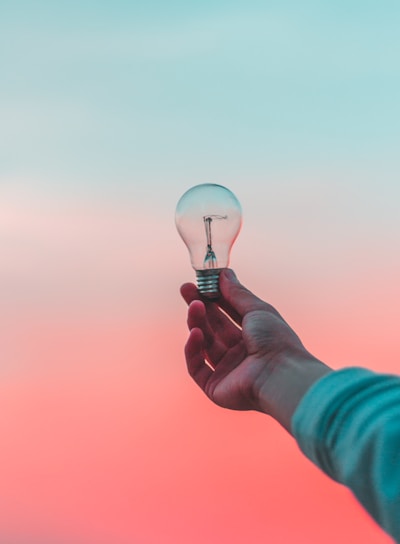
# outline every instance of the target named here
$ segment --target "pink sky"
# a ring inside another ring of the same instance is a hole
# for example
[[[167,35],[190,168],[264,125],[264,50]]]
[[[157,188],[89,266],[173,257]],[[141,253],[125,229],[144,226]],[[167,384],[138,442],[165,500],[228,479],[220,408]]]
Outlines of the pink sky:
[[[2,202],[1,233],[6,241],[3,252],[1,322],[3,331],[0,394],[0,430],[3,440],[0,456],[0,534],[5,541],[102,543],[167,544],[217,542],[283,542],[366,543],[389,542],[346,490],[330,481],[304,458],[293,441],[276,423],[259,414],[228,412],[211,405],[186,375],[182,350],[186,338],[185,307],[178,294],[179,283],[194,278],[184,247],[173,226],[173,209],[159,210],[155,221],[144,199],[114,202],[51,194],[33,197],[10,193]],[[274,232],[258,228],[266,218],[248,213],[231,262],[248,286],[278,306],[299,333],[310,350],[335,367],[358,364],[384,370],[395,370],[399,346],[393,300],[397,287],[395,268],[386,262],[399,266],[386,243],[375,247],[375,257],[367,244],[359,243],[356,261],[348,258],[353,241],[341,235],[343,243],[330,245],[329,263],[338,262],[337,272],[314,257],[324,249],[314,249],[293,227],[291,240],[289,227]],[[302,260],[290,259],[289,250],[305,256]],[[269,239],[271,251],[258,251]],[[259,255],[257,267],[250,262],[255,252]]]

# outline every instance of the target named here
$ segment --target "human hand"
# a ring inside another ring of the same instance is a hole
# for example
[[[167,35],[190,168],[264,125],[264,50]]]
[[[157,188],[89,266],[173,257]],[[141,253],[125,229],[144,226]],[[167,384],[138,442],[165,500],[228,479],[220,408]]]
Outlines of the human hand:
[[[225,269],[221,272],[220,281],[221,296],[216,302],[204,301],[193,284],[184,284],[181,289],[182,296],[189,305],[188,314],[188,324],[190,335],[184,350],[189,373],[210,399],[220,406],[238,410],[256,410],[271,414],[286,428],[290,431],[290,418],[302,395],[315,379],[330,369],[315,359],[305,348],[296,334],[273,307],[260,299],[239,283],[233,271]],[[307,373],[298,372],[299,367],[306,362]],[[300,380],[300,385],[292,380],[297,376]],[[285,390],[291,394],[289,400],[285,394]]]

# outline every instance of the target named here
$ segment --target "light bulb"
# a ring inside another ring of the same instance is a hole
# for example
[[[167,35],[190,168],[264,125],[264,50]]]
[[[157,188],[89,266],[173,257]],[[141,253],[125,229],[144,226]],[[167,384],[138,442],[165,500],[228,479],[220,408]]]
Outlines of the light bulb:
[[[235,195],[228,189],[220,185],[207,183],[193,187],[183,194],[177,205],[175,219],[177,229],[189,251],[192,266],[196,272],[197,280],[197,286],[201,294],[209,298],[219,298],[219,276],[222,269],[228,266],[232,246],[239,233],[241,225],[241,206]]]

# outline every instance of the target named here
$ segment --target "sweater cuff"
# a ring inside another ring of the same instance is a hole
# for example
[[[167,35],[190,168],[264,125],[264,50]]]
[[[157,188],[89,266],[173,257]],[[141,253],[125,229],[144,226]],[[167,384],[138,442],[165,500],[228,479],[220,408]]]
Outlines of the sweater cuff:
[[[375,373],[364,368],[351,367],[332,372],[318,380],[311,386],[300,402],[292,418],[292,431],[302,452],[320,468],[332,478],[340,481],[329,450],[329,430],[337,415],[338,410],[344,398],[349,399],[360,390],[360,386],[375,378]]]

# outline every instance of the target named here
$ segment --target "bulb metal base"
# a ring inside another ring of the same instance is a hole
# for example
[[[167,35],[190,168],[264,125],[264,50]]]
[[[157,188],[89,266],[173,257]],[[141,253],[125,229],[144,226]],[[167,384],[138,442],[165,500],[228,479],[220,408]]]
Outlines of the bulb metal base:
[[[220,273],[222,269],[196,270],[197,284],[198,289],[201,294],[205,297],[211,299],[216,299],[220,296],[219,285],[219,279]]]

